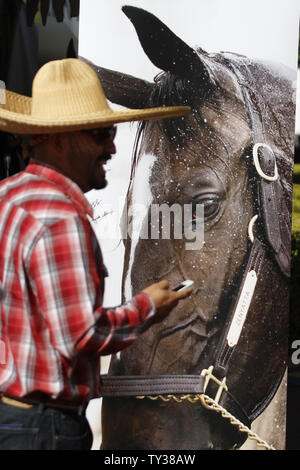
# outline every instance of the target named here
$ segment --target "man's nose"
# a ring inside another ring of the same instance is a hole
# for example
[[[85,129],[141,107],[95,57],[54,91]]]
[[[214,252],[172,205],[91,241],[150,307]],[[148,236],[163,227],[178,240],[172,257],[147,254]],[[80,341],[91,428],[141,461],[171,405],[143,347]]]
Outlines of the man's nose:
[[[115,154],[116,152],[116,146],[114,142],[115,141],[111,141],[109,145],[109,153],[111,154]]]

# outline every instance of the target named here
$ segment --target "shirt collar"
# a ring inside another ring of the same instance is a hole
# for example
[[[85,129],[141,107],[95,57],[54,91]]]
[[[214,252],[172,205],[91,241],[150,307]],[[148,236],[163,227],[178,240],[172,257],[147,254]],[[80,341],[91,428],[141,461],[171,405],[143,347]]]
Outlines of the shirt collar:
[[[91,217],[93,217],[93,211],[92,207],[89,203],[84,194],[77,184],[54,167],[50,165],[35,159],[31,159],[30,162],[25,169],[25,172],[37,175],[54,183],[61,188],[64,193],[69,197],[74,205],[78,207],[82,211],[87,214]]]

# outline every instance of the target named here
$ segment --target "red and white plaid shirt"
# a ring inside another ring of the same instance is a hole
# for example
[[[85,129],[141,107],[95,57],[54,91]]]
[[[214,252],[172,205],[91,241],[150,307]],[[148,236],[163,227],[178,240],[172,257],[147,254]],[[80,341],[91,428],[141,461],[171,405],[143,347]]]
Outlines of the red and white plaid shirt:
[[[24,171],[0,182],[0,282],[4,289],[4,299],[1,303],[0,346],[0,391],[20,397],[35,391],[45,392],[50,398],[82,403],[99,396],[100,386],[99,356],[114,353],[130,345],[140,333],[151,325],[155,311],[154,303],[146,293],[140,293],[123,306],[108,308],[101,307],[104,288],[104,270],[101,251],[88,218],[92,216],[92,210],[84,195],[77,185],[53,168],[33,160]]]

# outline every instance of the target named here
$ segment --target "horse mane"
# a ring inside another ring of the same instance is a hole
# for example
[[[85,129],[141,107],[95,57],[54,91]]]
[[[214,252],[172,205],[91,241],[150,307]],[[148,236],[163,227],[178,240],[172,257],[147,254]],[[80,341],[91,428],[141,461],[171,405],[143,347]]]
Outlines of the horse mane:
[[[199,110],[200,105],[212,97],[218,85],[203,82],[199,87],[199,76],[193,80],[179,77],[169,72],[160,72],[154,79],[154,86],[150,95],[148,103],[149,107],[164,106],[174,106],[178,105],[187,106],[191,108],[193,115],[199,125],[205,124]],[[187,125],[187,119],[184,117],[177,117],[157,121],[158,125],[161,130],[166,136],[172,145],[182,147],[185,143],[187,139],[196,138],[197,134],[197,130],[195,126]]]

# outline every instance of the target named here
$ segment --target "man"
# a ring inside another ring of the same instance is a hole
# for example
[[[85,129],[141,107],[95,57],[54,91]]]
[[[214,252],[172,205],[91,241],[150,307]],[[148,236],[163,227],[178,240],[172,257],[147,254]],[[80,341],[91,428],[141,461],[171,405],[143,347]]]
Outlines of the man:
[[[4,291],[4,297],[1,303],[1,323],[0,338],[5,357],[0,364],[0,449],[89,449],[92,441],[91,433],[84,411],[89,400],[99,396],[99,355],[114,353],[132,344],[137,337],[154,323],[161,321],[179,301],[191,293],[191,289],[176,293],[169,290],[169,285],[165,280],[147,287],[125,305],[113,308],[103,308],[104,268],[100,249],[89,222],[92,212],[83,192],[105,187],[106,183],[103,165],[116,151],[114,143],[115,123],[137,120],[170,117],[187,113],[189,108],[177,107],[114,111],[110,109],[96,74],[88,65],[75,58],[48,63],[40,69],[33,82],[32,99],[7,92],[6,104],[0,107],[0,129],[9,132],[32,135],[28,145],[35,155],[25,170],[1,182],[0,187],[0,278]]]

